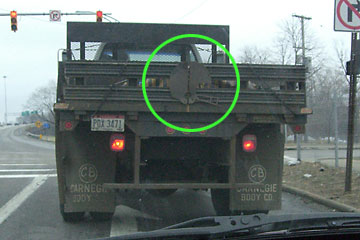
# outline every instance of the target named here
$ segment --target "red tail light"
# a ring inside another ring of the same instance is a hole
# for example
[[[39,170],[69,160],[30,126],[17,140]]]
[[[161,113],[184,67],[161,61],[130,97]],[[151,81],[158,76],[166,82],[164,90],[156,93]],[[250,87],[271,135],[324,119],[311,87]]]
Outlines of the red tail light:
[[[125,147],[125,136],[121,134],[112,134],[110,138],[110,149],[113,151],[123,151]]]
[[[71,121],[66,121],[64,127],[65,125],[65,129],[70,130],[72,129],[73,125]]]
[[[246,152],[254,152],[256,149],[256,136],[254,135],[244,135],[243,138],[243,150]]]

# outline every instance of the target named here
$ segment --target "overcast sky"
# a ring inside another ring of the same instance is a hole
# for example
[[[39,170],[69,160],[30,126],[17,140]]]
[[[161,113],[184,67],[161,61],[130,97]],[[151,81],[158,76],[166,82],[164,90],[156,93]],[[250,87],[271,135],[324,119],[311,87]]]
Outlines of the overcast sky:
[[[224,0],[219,1],[211,0],[194,0],[162,1],[158,0],[144,1],[124,1],[120,0],[112,1],[70,1],[66,0],[56,1],[23,1],[2,1],[0,7],[0,13],[9,13],[12,9],[20,13],[43,12],[47,13],[51,10],[61,10],[62,12],[91,11],[101,10],[107,13],[112,13],[112,16],[122,22],[175,23],[202,24],[215,24],[230,25],[230,51],[235,57],[239,55],[241,48],[247,45],[271,46],[273,40],[279,32],[279,25],[283,20],[291,18],[292,14],[304,15],[312,18],[310,24],[318,39],[329,54],[329,59],[334,56],[333,41],[342,41],[346,47],[350,48],[351,33],[333,32],[334,8],[334,0],[303,0],[299,1],[287,0],[255,0],[250,1],[240,0],[236,1]],[[35,89],[46,84],[50,80],[57,80],[57,50],[66,46],[65,41],[66,21],[95,21],[95,16],[63,16],[60,23],[50,22],[48,16],[26,17],[18,17],[18,31],[15,33],[10,30],[10,17],[0,17],[0,48],[1,52],[0,65],[0,122],[4,122],[4,84],[3,75],[7,76],[6,80],[8,109],[8,113],[18,113],[24,110],[23,106],[30,95]],[[9,117],[13,121],[16,117]]]

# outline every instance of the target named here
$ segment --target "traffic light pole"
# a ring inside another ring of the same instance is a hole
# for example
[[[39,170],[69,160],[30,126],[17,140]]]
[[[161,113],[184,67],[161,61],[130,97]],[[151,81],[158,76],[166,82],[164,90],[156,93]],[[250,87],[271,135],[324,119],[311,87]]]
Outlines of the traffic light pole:
[[[345,192],[351,192],[352,172],[353,149],[354,135],[354,117],[355,113],[356,95],[357,76],[355,68],[356,52],[357,33],[352,33],[351,50],[351,58],[350,67],[351,71],[349,89],[349,102],[348,119],[348,123],[347,146],[346,165],[345,188]]]
[[[104,13],[101,11],[94,12],[88,11],[77,11],[74,13],[63,13],[58,10],[52,10],[54,11],[49,11],[49,13],[17,13],[17,11],[12,11],[8,14],[0,13],[0,16],[10,16],[11,20],[11,29],[14,33],[18,30],[17,21],[17,16],[48,16],[50,17],[50,21],[60,21],[61,17],[61,16],[68,15],[96,15],[96,22],[102,22],[103,17],[110,22],[109,18],[114,21],[119,22],[118,20],[110,16],[112,14],[110,13]]]
[[[74,15],[96,15],[96,12],[88,12],[78,11],[74,13],[60,13],[61,16]],[[17,16],[48,16],[51,14],[49,13],[17,13]],[[0,13],[0,16],[10,16],[10,14],[8,13]],[[112,14],[110,13],[103,13],[104,16],[108,16]]]

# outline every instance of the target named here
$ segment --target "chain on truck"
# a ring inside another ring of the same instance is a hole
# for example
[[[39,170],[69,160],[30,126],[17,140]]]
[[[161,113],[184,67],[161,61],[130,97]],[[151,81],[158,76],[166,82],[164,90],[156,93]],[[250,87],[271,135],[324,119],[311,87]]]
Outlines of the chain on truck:
[[[281,200],[284,141],[283,125],[288,124],[295,133],[304,133],[306,117],[310,110],[306,108],[305,66],[301,65],[270,65],[236,64],[241,77],[240,91],[237,103],[231,113],[221,124],[202,132],[179,132],[164,125],[155,118],[146,105],[142,92],[142,76],[145,63],[154,49],[163,42],[179,34],[202,34],[215,40],[229,50],[229,26],[217,25],[150,24],[134,23],[101,23],[69,22],[67,26],[67,48],[58,64],[57,100],[54,106],[56,114],[56,159],[61,213],[65,221],[80,221],[86,211],[95,219],[102,220],[111,219],[115,211],[117,191],[128,189],[139,189],[160,197],[165,197],[180,189],[210,190],[214,208],[219,215],[244,214],[267,211],[281,208]],[[148,98],[156,112],[166,121],[183,128],[199,128],[210,124],[218,119],[226,112],[234,98],[236,86],[235,71],[227,56],[214,44],[199,38],[183,38],[175,41],[161,49],[155,56],[149,66],[145,83]],[[208,54],[203,62],[205,48]]]

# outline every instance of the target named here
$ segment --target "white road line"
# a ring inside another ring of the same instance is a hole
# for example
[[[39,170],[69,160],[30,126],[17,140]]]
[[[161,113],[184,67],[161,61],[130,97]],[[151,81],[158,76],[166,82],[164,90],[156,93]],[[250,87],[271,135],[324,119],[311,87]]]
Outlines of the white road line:
[[[111,228],[110,237],[128,234],[131,233],[137,232],[137,225],[135,216],[132,212],[133,209],[123,205],[119,205],[116,209],[114,216],[112,220]]]
[[[29,178],[46,177],[55,177],[58,175],[56,174],[14,174],[12,175],[0,175],[0,179],[3,178]]]
[[[54,171],[57,169],[0,169],[0,172],[41,172]]]
[[[116,210],[114,216],[112,220],[111,228],[110,237],[128,234],[136,232],[138,232],[137,227],[136,217],[140,217],[145,218],[159,220],[159,218],[150,215],[124,205],[120,205],[116,207]]]
[[[12,152],[2,151],[2,153],[6,154],[10,154],[23,155],[36,154],[37,156],[38,152],[23,152],[25,151],[19,152]]]
[[[1,164],[0,165],[1,166],[44,166],[49,164],[30,164],[14,163],[9,164],[11,163],[3,163]]]
[[[46,181],[48,177],[46,176],[40,176],[33,179],[33,180],[30,184],[25,187],[22,191],[18,193],[10,200],[3,206],[0,209],[0,224],[2,224],[19,206],[33,193]]]
[[[4,156],[0,156],[0,161],[5,162],[3,163],[8,163],[9,161],[14,162],[24,160],[31,162],[29,161],[33,161],[35,162],[39,160],[39,159],[38,155],[33,157],[25,155],[17,156],[11,156],[11,157],[9,156],[10,154],[5,155],[5,153],[1,152]]]

